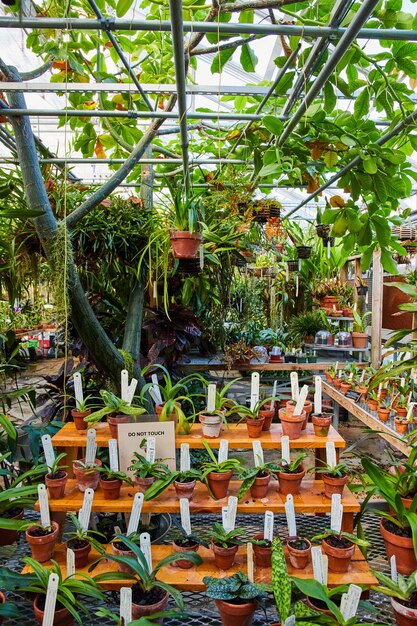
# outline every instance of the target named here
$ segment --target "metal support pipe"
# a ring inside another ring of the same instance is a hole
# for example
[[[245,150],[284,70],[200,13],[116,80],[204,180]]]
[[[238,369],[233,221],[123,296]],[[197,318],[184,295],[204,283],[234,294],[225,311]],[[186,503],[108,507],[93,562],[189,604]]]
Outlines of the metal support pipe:
[[[42,164],[66,165],[81,164],[122,164],[127,160],[123,158],[71,158],[66,158],[52,157],[50,158],[40,158],[39,161]],[[189,159],[189,165],[201,165],[226,163],[242,165],[252,164],[252,162],[239,159],[217,158],[211,159]],[[145,158],[139,160],[138,164],[163,165],[178,165],[184,161],[180,158],[165,158],[161,159],[151,158]],[[0,163],[18,164],[20,162],[16,159],[4,157],[0,157]],[[0,137],[1,140],[1,132]]]
[[[134,110],[126,111],[120,111],[116,110],[110,111],[84,110],[46,109],[12,109],[2,108],[0,103],[1,115],[12,117],[32,116],[37,117],[59,117],[120,118],[130,118],[134,119],[139,118],[150,119],[148,118],[178,119],[179,113],[175,112],[153,111],[138,111]],[[257,121],[261,119],[261,115],[249,114],[221,113],[196,112],[190,111],[187,115],[189,119],[216,120],[225,120],[246,121],[250,120]],[[285,120],[289,118],[280,116],[279,119]]]
[[[0,17],[0,28],[13,29],[39,29],[43,30],[56,29],[65,31],[70,30],[115,31],[122,30],[135,32],[140,31],[171,32],[171,25],[169,21],[119,19],[115,18],[106,18],[102,20],[86,18],[46,18],[36,17],[20,18]],[[229,22],[184,22],[183,27],[185,33],[255,34],[312,37],[332,37],[336,39],[342,37],[347,29],[302,25],[266,24],[249,24]],[[358,32],[357,39],[363,39],[417,41],[417,30],[363,28]]]
[[[380,0],[365,0],[358,10],[342,37],[336,46],[332,54],[328,59],[303,99],[300,105],[291,118],[279,138],[278,143],[281,147],[286,141],[298,124],[305,113],[327,81],[329,77],[343,57],[349,47],[356,38],[361,27],[371,15]]]

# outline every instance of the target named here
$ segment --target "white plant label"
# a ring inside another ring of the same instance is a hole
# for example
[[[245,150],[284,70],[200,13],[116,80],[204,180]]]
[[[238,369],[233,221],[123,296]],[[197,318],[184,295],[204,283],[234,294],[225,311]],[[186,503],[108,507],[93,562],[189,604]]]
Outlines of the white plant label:
[[[90,518],[92,507],[94,495],[94,490],[88,487],[84,493],[83,503],[78,515],[78,519],[81,526],[83,530],[87,530],[89,525]]]
[[[396,556],[394,555],[392,555],[390,559],[391,577],[391,578],[395,584],[396,583],[398,582],[398,574],[396,560]]]
[[[227,510],[228,508],[227,517],[227,526],[229,531],[234,530],[235,526],[237,509],[238,500],[237,497],[233,496],[229,496]]]
[[[288,436],[284,435],[281,439],[281,452],[282,462],[285,464],[290,464],[290,441]]]
[[[219,448],[218,457],[218,463],[222,463],[228,459],[228,442],[229,441],[221,439]]]
[[[132,401],[134,397],[138,382],[136,378],[132,378],[130,385],[128,385],[126,395],[126,401],[129,406],[130,406]]]
[[[97,448],[96,441],[96,433],[95,429],[91,428],[87,432],[87,442],[86,451],[85,464],[90,467],[92,467],[95,461]]]
[[[132,619],[132,589],[129,587],[122,587],[120,590],[120,617],[123,624],[127,626],[131,623]]]
[[[272,542],[273,535],[274,519],[274,515],[272,511],[267,511],[265,512],[264,523],[264,539]]]
[[[222,509],[222,525],[225,531],[227,532],[228,512],[228,506],[223,506]]]
[[[254,564],[253,549],[253,545],[250,541],[247,544],[247,576],[250,583],[254,583]]]
[[[339,364],[338,360],[335,365],[335,374],[337,375],[338,368]]]
[[[207,393],[207,412],[211,414],[214,413],[216,406],[215,408],[216,398],[216,384],[212,383],[211,382],[208,386]]]
[[[189,444],[187,443],[183,443],[181,444],[180,453],[180,472],[185,472],[190,470],[190,451]]]
[[[153,386],[152,389],[154,393],[155,399],[157,405],[162,405],[163,403],[162,397],[159,385],[158,377],[157,374],[153,374],[151,378]]]
[[[122,534],[121,532],[121,528],[119,526],[115,526],[114,529],[114,534]]]
[[[148,437],[146,441],[146,460],[150,463],[154,463],[155,461],[155,454],[156,442],[155,437]]]
[[[297,372],[291,372],[290,376],[292,400],[297,403],[299,393],[299,389],[298,374]]]
[[[334,442],[326,442],[326,460],[327,464],[330,468],[334,468],[336,465],[336,452]]]
[[[260,376],[258,372],[253,372],[251,378],[251,399],[250,410],[254,410],[255,405],[258,403],[259,399],[260,380]]]
[[[322,410],[322,380],[320,376],[315,376],[315,383],[314,406],[314,410],[316,414],[321,414]]]
[[[323,579],[322,551],[320,546],[313,546],[311,549],[311,553],[314,579],[318,581],[319,583],[324,584]]]
[[[340,605],[340,611],[343,617],[344,617],[346,611],[347,597],[347,593],[343,593],[341,598]]]
[[[41,524],[43,528],[50,528],[51,526],[49,507],[48,495],[46,487],[44,484],[38,484],[38,492],[39,504],[41,520]]]
[[[338,372],[338,377],[339,379],[342,378],[343,372],[344,371],[340,370]]]
[[[286,499],[285,508],[287,522],[288,530],[288,537],[296,537],[297,534],[294,503],[294,499],[292,494],[288,494]]]
[[[200,269],[203,270],[204,266],[204,248],[202,244],[199,247],[199,261]]]
[[[127,529],[127,536],[131,535],[132,533],[136,533],[138,528],[140,519],[144,496],[143,493],[135,493]]]
[[[323,584],[327,586],[328,582],[328,557],[326,554],[322,554],[321,558],[322,564],[322,566]]]
[[[405,379],[406,378],[402,377],[400,379],[400,386],[403,387],[405,386]]]
[[[190,515],[189,500],[186,498],[181,498],[180,501],[181,524],[185,531],[187,535],[191,535],[191,522]]]
[[[275,380],[273,386],[272,395],[272,399],[270,407],[271,410],[274,410],[275,406],[275,401],[277,393],[277,380]]]
[[[83,393],[82,379],[81,374],[78,372],[74,374],[74,390],[76,402],[76,409],[80,411],[80,407],[84,400]]]
[[[307,385],[304,385],[301,390],[298,397],[295,408],[294,409],[294,415],[296,416],[301,415],[304,405],[306,401],[309,389]]]
[[[153,387],[150,387],[149,389],[149,393],[152,399],[155,404],[156,405],[160,405],[159,399],[158,398]]]
[[[353,379],[353,372],[351,372],[349,376],[349,380],[352,381]]]
[[[407,416],[407,418],[410,422],[411,420],[414,409],[414,407],[415,403],[410,403],[408,407]]]
[[[59,579],[57,574],[51,573],[48,580],[48,584],[45,602],[44,613],[42,624],[42,626],[53,626],[54,619],[55,615],[55,609],[57,596],[58,586]]]
[[[55,455],[50,435],[44,434],[41,439],[45,457],[46,463],[49,470],[51,471],[53,464],[55,460]]]
[[[367,370],[363,369],[360,379],[360,382],[363,382],[365,377],[366,371]]]
[[[331,515],[331,522],[330,526],[331,530],[337,533],[341,532],[342,519],[343,515],[343,506],[341,503],[341,494],[332,494]]]
[[[116,439],[110,439],[109,442],[109,454],[110,470],[115,472],[119,471],[118,450],[118,443]]]
[[[127,401],[128,380],[128,371],[124,368],[121,372],[121,398],[123,401]]]
[[[66,576],[67,578],[74,575],[75,573],[75,554],[73,550],[69,548],[67,548],[66,555]]]
[[[140,536],[140,548],[146,560],[148,565],[148,569],[149,573],[152,572],[153,567],[152,566],[152,559],[151,546],[150,537],[149,533],[142,533]]]
[[[346,621],[352,618],[356,615],[362,591],[361,587],[351,584],[348,589],[346,596],[344,611],[340,610],[343,616],[345,621]]]
[[[378,398],[380,398],[382,390],[382,383],[380,383],[378,387],[378,393],[377,391]]]
[[[296,622],[296,618],[295,615],[292,615],[285,619],[284,626],[295,626]]]
[[[260,441],[259,440],[255,440],[252,444],[254,460],[254,466],[257,467],[264,465],[264,455],[262,446]]]

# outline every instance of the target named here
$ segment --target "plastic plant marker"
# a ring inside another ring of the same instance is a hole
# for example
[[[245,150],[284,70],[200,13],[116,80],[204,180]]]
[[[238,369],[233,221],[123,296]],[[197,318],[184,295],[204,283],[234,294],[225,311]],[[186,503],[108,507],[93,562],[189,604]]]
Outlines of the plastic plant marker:
[[[42,626],[53,626],[58,588],[59,578],[57,574],[51,573],[48,580],[48,584],[45,602],[44,613],[42,624]]]
[[[336,465],[336,452],[334,442],[326,442],[326,460],[327,464],[330,468],[334,468]]]
[[[341,611],[343,616],[346,621],[352,618],[356,615],[362,591],[362,589],[358,585],[350,584],[346,596],[345,604],[343,612]]]
[[[114,529],[114,534],[121,534],[121,528],[119,526],[115,526]]]
[[[73,550],[67,547],[66,556],[66,568],[67,578],[74,575],[75,573],[75,554]]]
[[[287,435],[283,435],[281,439],[281,454],[282,462],[285,464],[290,464],[290,447],[289,438]]]
[[[341,494],[332,494],[331,515],[331,522],[330,526],[331,530],[337,533],[341,532],[342,519],[343,515],[343,506],[341,503]]]
[[[256,404],[258,403],[259,399],[260,376],[258,372],[253,372],[251,376],[251,396],[250,409],[253,411]]]
[[[275,380],[273,385],[272,398],[272,399],[270,407],[271,410],[274,410],[275,406],[275,400],[277,392],[277,380]]]
[[[162,405],[163,401],[159,385],[158,377],[157,374],[153,374],[151,378],[153,386],[152,389],[153,390],[156,402],[158,405]]]
[[[129,587],[122,587],[120,590],[120,617],[123,624],[127,625],[131,623],[132,619],[132,589]]]
[[[250,583],[254,583],[254,566],[253,549],[253,545],[250,541],[247,544],[247,576]]]
[[[189,444],[187,443],[183,443],[181,444],[180,453],[180,472],[185,472],[190,470],[190,451]]]
[[[296,283],[296,298],[298,297],[299,289],[299,277],[297,273],[295,281]],[[300,263],[299,264],[300,266]]]
[[[156,394],[154,388],[150,387],[149,389],[149,393],[152,399],[155,404],[155,405],[159,405],[160,403]]]
[[[363,369],[360,379],[360,382],[363,382],[365,377],[366,371],[367,370]]]
[[[153,286],[153,296],[154,300],[157,300],[158,298],[158,294],[157,283],[158,282],[154,281]]]
[[[339,369],[338,374],[338,378],[342,378],[343,372],[343,371]]]
[[[382,390],[382,383],[379,383],[377,395],[378,395],[378,399],[380,399]]]
[[[320,376],[315,376],[315,383],[314,406],[314,410],[316,414],[321,414],[322,410],[322,380]]]
[[[199,247],[199,261],[200,269],[203,270],[204,266],[204,248],[202,244]]]
[[[214,413],[215,409],[216,391],[216,384],[211,382],[208,386],[207,393],[207,412],[211,414]]]
[[[288,284],[289,280],[289,267],[287,264],[286,271],[286,281]]]
[[[296,622],[296,618],[295,615],[292,615],[285,619],[284,626],[295,626]]]
[[[308,393],[309,390],[308,385],[304,385],[301,390],[298,396],[294,410],[294,416],[298,416],[301,415]]]
[[[51,471],[53,464],[55,460],[55,455],[50,435],[48,434],[44,434],[41,439],[45,457],[46,463],[49,471]]]
[[[46,487],[44,484],[38,484],[38,492],[39,504],[41,520],[41,524],[43,528],[50,528],[51,524],[49,506],[48,495]]]
[[[119,471],[118,448],[118,443],[116,439],[110,439],[109,442],[109,456],[110,470],[115,472]]]
[[[297,534],[294,503],[294,499],[292,494],[288,494],[286,498],[285,507],[286,516],[288,529],[288,537],[296,537]]]
[[[180,501],[181,524],[185,531],[187,535],[191,535],[191,522],[190,515],[189,500],[186,498],[181,498]]]
[[[396,560],[396,554],[392,555],[390,559],[391,577],[394,583],[398,583],[398,574]]]
[[[412,413],[413,415],[414,407],[415,403],[410,403],[408,406],[407,416],[407,420],[410,421],[411,421]]]
[[[124,368],[121,372],[121,398],[123,401],[127,401],[128,380],[128,371]]]
[[[127,404],[130,406],[132,401],[134,397],[138,382],[138,380],[134,378],[133,377],[129,386],[128,384],[126,399]]]
[[[290,376],[291,388],[291,393],[292,399],[295,403],[297,401],[299,393],[299,389],[298,374],[297,372],[291,372]]]
[[[339,363],[340,362],[336,361],[335,368],[335,373],[337,373],[338,369]]]
[[[218,456],[218,463],[222,463],[228,459],[228,441],[222,439],[220,442]]]
[[[227,526],[228,518],[228,506],[223,506],[222,509],[222,525],[225,531],[227,532],[228,528]]]
[[[264,523],[264,539],[268,540],[272,542],[273,535],[274,519],[274,515],[272,511],[267,511],[265,512]]]
[[[340,606],[340,610],[343,616],[344,616],[346,610],[347,598],[347,593],[343,593],[341,597]]]
[[[331,257],[331,252],[330,239],[328,239],[327,244],[327,258],[330,259]]]
[[[323,584],[327,586],[328,584],[328,557],[326,554],[322,554],[321,558],[322,564],[322,566]]]
[[[155,461],[155,456],[156,442],[155,437],[148,437],[146,441],[146,460],[150,463],[154,463]]]
[[[83,503],[81,508],[78,514],[78,520],[83,530],[87,531],[89,524],[92,507],[94,495],[94,490],[90,488],[87,488],[84,493]]]
[[[127,530],[127,536],[133,533],[136,533],[138,528],[140,519],[144,496],[143,493],[136,492],[135,494],[130,515]]]
[[[86,451],[85,464],[89,467],[93,467],[96,456],[97,447],[96,442],[96,433],[95,429],[91,428],[87,430],[87,442]]]
[[[318,581],[319,583],[323,584],[323,578],[324,578],[323,574],[322,553],[321,546],[312,546],[311,551],[312,562],[314,579]]]
[[[140,538],[140,548],[146,560],[148,565],[148,569],[149,573],[152,572],[152,557],[151,548],[150,537],[149,533],[141,533]]]
[[[228,508],[227,515],[227,526],[229,531],[234,529],[235,528],[237,508],[238,500],[236,496],[229,496],[227,510]]]
[[[260,441],[259,440],[255,440],[252,444],[254,460],[254,466],[257,467],[262,466],[264,463],[264,455],[262,446]]]
[[[76,406],[77,410],[80,410],[80,407],[84,400],[83,393],[82,379],[81,374],[78,372],[74,374],[74,390],[76,401]]]

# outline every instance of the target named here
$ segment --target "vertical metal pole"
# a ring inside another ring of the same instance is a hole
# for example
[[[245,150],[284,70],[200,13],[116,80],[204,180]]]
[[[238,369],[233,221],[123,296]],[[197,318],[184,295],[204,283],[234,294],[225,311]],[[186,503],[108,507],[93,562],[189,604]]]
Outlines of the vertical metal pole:
[[[371,363],[374,368],[379,368],[381,360],[382,332],[382,318],[383,296],[383,268],[381,262],[381,249],[376,249],[373,254],[372,292],[372,304],[371,343]]]

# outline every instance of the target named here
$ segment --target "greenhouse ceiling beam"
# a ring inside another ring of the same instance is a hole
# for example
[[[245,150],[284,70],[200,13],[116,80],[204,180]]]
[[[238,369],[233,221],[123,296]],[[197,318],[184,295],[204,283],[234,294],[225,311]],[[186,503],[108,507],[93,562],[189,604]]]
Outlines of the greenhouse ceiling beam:
[[[143,31],[170,32],[172,27],[169,21],[119,19],[115,18],[105,18],[101,20],[86,18],[46,18],[42,17],[28,18],[18,18],[0,17],[0,28],[13,29],[37,29],[46,30],[50,29],[67,30],[77,30],[132,31]],[[349,28],[336,28],[304,25],[268,24],[253,24],[217,22],[184,22],[184,32],[189,33],[250,34],[256,34],[311,37],[331,37],[336,39],[342,37]],[[357,35],[357,39],[398,40],[417,41],[417,30],[362,28]]]
[[[322,68],[302,100],[300,105],[286,125],[278,140],[278,145],[283,146],[291,134],[298,125],[307,110],[319,93],[343,57],[350,46],[356,38],[362,26],[369,18],[372,14],[379,1],[380,0],[365,0],[358,10],[342,37],[335,47],[332,54],[328,59]]]
[[[122,164],[127,160],[124,158],[78,158],[74,157],[66,158],[54,157],[56,158],[38,158],[41,164],[67,165],[78,164]],[[253,162],[240,159],[214,158],[212,159],[189,159],[190,165],[201,165],[227,163],[234,164],[250,165]],[[164,165],[177,165],[183,162],[181,158],[166,158],[162,159],[152,158],[139,159],[139,164]],[[18,159],[4,157],[0,157],[0,163],[19,164]],[[1,141],[1,133],[0,136]]]
[[[179,119],[179,113],[175,112],[153,111],[138,111],[134,110],[126,111],[121,111],[115,110],[111,111],[77,110],[53,109],[11,109],[3,108],[0,101],[1,114],[10,117],[20,117],[28,115],[34,117],[84,117],[95,118],[130,118],[134,119],[139,118],[154,118]],[[259,120],[263,116],[253,114],[217,113],[191,111],[187,114],[189,119],[214,120],[233,120],[238,121]],[[280,120],[288,119],[279,115]]]
[[[298,205],[284,216],[288,217],[292,215],[312,200],[323,191],[327,189],[347,173],[361,161],[361,157],[357,156],[347,164],[338,172],[330,178]],[[415,111],[400,122],[390,131],[380,137],[375,143],[381,146],[385,144],[398,135],[409,126],[415,126],[417,123],[417,111]]]

